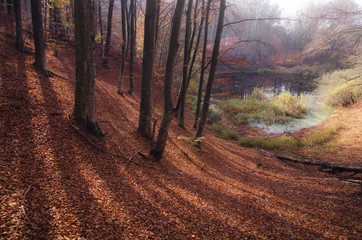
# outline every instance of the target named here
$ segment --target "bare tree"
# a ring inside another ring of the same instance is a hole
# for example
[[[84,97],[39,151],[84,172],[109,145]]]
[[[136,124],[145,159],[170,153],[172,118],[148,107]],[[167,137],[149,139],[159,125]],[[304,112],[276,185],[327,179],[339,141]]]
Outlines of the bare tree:
[[[130,71],[129,75],[130,79],[130,87],[128,91],[126,91],[130,94],[132,94],[134,89],[134,62],[136,51],[136,0],[131,0],[130,5],[130,10],[129,8],[130,14],[130,29],[129,33],[130,37],[130,52],[129,67]]]
[[[147,0],[144,29],[144,46],[143,51],[142,72],[142,76],[141,99],[140,108],[138,129],[137,131],[147,138],[152,139],[152,132],[151,128],[152,122],[152,82],[153,76],[154,54],[155,44],[156,38],[156,27],[157,17],[158,1],[151,0]]]
[[[114,4],[114,0],[110,0],[109,3],[108,17],[107,24],[107,30],[106,43],[105,47],[104,52],[103,66],[106,68],[110,68],[108,66],[109,55],[111,42],[112,28],[112,21]]]
[[[198,93],[196,110],[195,114],[195,118],[193,128],[196,128],[198,124],[199,119],[201,110],[202,94],[204,78],[205,73],[206,69],[206,61],[207,47],[208,35],[209,19],[210,9],[212,1],[213,0],[208,0],[206,9],[205,18],[204,40],[203,47],[203,53],[201,63],[201,70],[199,82],[199,86]]]
[[[152,155],[159,160],[161,159],[165,148],[168,135],[169,126],[172,120],[173,112],[172,87],[174,68],[179,46],[179,42],[178,42],[181,23],[182,13],[185,1],[186,0],[177,0],[176,6],[172,21],[172,27],[169,45],[164,84],[164,110],[161,125],[158,133],[157,140],[150,153]]]
[[[18,50],[23,51],[24,49],[23,30],[22,17],[22,1],[16,1],[14,2],[15,8],[15,13],[16,31],[16,45]]]
[[[44,34],[42,14],[42,5],[41,0],[31,0],[31,10],[32,14],[33,32],[34,37],[35,53],[35,65],[40,68],[47,74],[48,74],[46,57],[45,52],[45,43]]]
[[[190,46],[191,22],[191,13],[193,4],[193,0],[189,0],[186,15],[186,27],[185,31],[184,50],[183,69],[181,89],[180,90],[179,97],[178,106],[176,106],[176,111],[178,111],[179,121],[179,126],[183,128],[185,128],[184,123],[184,116],[185,102],[187,87],[187,79],[189,66],[190,54],[189,50]]]
[[[84,129],[90,132],[99,138],[104,137],[104,134],[98,125],[95,119],[95,96],[94,92],[95,84],[95,64],[94,57],[95,43],[94,10],[94,0],[77,0],[74,4],[75,30],[76,52],[76,86],[75,93],[74,116]]]
[[[117,91],[122,97],[123,95],[123,88],[124,76],[127,51],[126,47],[127,43],[127,18],[126,14],[127,5],[126,7],[127,1],[125,0],[121,0],[121,11],[122,31],[121,56],[120,71],[118,87],[118,91]]]
[[[195,139],[202,137],[203,131],[207,116],[209,107],[209,103],[211,94],[212,87],[216,71],[217,64],[218,62],[220,43],[221,40],[223,27],[224,17],[226,6],[226,0],[220,0],[220,9],[217,26],[216,34],[214,44],[212,57],[211,62],[210,69],[207,86],[203,103],[203,107],[201,116],[198,125],[196,133]]]
[[[101,51],[100,56],[103,63],[104,57],[104,39],[103,26],[102,15],[102,11],[101,0],[98,0],[98,13],[99,17],[98,15],[99,24],[101,43],[100,49]]]

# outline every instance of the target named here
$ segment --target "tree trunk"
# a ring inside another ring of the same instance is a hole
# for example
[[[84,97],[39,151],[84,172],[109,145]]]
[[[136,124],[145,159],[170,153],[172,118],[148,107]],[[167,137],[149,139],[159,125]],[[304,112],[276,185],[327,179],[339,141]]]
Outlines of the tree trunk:
[[[201,37],[203,25],[205,20],[204,7],[205,9],[204,1],[202,1],[202,5],[201,9],[202,15],[200,24],[199,29],[195,46],[192,59],[189,70],[187,82],[187,86],[188,86],[191,80],[192,73],[193,67],[195,63],[197,55],[199,45]],[[195,26],[195,30],[196,32],[196,26]],[[196,21],[196,19],[194,20]]]
[[[125,0],[121,0],[121,8],[122,28],[122,34],[121,55],[122,53],[121,60],[120,73],[118,87],[118,95],[119,93],[122,97],[123,95],[123,87],[124,77],[126,58],[126,54],[127,48],[126,50],[127,42],[127,31],[126,16],[126,12],[127,6],[126,8],[127,1]]]
[[[108,15],[107,26],[107,30],[106,43],[105,47],[104,52],[103,66],[106,68],[109,68],[108,65],[109,56],[111,40],[112,28],[112,20],[113,12],[114,0],[110,0],[109,5]]]
[[[153,75],[154,55],[156,31],[157,13],[157,9],[158,1],[151,0],[147,0],[144,28],[144,46],[143,51],[142,72],[142,76],[141,99],[140,108],[138,129],[137,131],[146,138],[151,139],[152,137],[152,83]]]
[[[202,137],[204,126],[207,116],[209,107],[209,103],[211,94],[212,86],[214,79],[215,76],[218,59],[220,44],[221,39],[222,35],[223,26],[225,10],[226,6],[226,0],[221,0],[220,3],[220,10],[218,20],[216,33],[213,50],[210,69],[207,86],[204,99],[202,113],[197,129],[195,139]]]
[[[47,65],[45,51],[45,44],[44,33],[42,15],[42,4],[41,0],[31,0],[32,21],[33,25],[33,30],[35,49],[35,65],[40,68],[47,73]]]
[[[179,36],[182,14],[185,0],[177,0],[176,6],[172,21],[172,28],[169,45],[164,84],[164,111],[160,128],[158,133],[157,140],[154,146],[151,150],[150,154],[154,156],[156,159],[160,160],[163,154],[167,140],[169,127],[172,119],[173,113],[172,87],[174,69],[175,65],[175,61],[177,56],[179,44],[178,40]]]
[[[18,50],[23,51],[24,51],[24,44],[23,35],[22,16],[22,1],[18,0],[20,1],[15,1],[15,13],[16,31],[16,46]]]
[[[7,3],[7,11],[8,15],[12,16],[13,14],[13,0],[8,0],[6,1]],[[18,1],[20,0],[16,0]]]
[[[136,46],[136,30],[135,26],[136,18],[136,4],[135,0],[131,0],[130,7],[130,53],[129,67],[130,71],[130,87],[128,91],[126,91],[130,94],[132,94],[134,89],[134,62]]]
[[[101,51],[100,56],[103,63],[104,60],[104,37],[103,28],[102,17],[102,13],[101,0],[98,0],[98,14],[99,14],[98,18],[99,22],[99,26],[101,38],[100,53]]]
[[[211,4],[212,0],[208,0],[206,9],[205,24],[204,36],[203,51],[202,59],[201,64],[201,71],[200,76],[198,93],[196,110],[195,114],[195,118],[193,128],[197,128],[197,127],[199,120],[201,108],[202,94],[204,78],[205,73],[206,69],[206,60],[207,48],[208,34],[209,20],[209,16]]]
[[[183,70],[183,76],[180,93],[179,96],[179,106],[176,106],[176,110],[178,110],[179,122],[179,126],[183,128],[185,128],[184,123],[184,115],[185,103],[187,87],[187,81],[189,62],[190,58],[189,53],[190,42],[191,24],[191,14],[192,10],[193,0],[189,0],[186,15],[186,25],[185,34],[184,49]]]
[[[75,24],[76,59],[76,84],[75,95],[74,116],[77,122],[79,122],[84,129],[90,132],[99,138],[104,137],[104,134],[98,125],[95,119],[95,95],[94,91],[95,85],[95,63],[94,59],[95,47],[95,38],[94,31],[95,33],[94,20],[94,2],[91,0],[78,0],[74,2]]]

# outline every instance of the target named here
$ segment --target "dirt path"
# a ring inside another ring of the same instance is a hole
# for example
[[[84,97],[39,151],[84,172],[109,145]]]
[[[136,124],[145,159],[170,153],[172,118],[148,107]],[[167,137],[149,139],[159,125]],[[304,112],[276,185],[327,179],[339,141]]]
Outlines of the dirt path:
[[[362,209],[361,198],[355,194],[359,186],[340,181],[332,175],[319,172],[313,167],[283,162],[254,150],[246,149],[214,137],[208,131],[201,150],[192,149],[185,141],[177,139],[179,135],[193,137],[191,112],[187,113],[186,130],[180,129],[173,120],[165,155],[160,164],[135,155],[132,163],[100,151],[91,145],[71,127],[67,120],[67,113],[71,113],[74,89],[73,82],[56,77],[46,78],[32,66],[33,55],[19,53],[13,48],[15,38],[4,34],[8,30],[1,24],[0,32],[0,239],[292,239],[362,239]],[[98,145],[110,152],[116,152],[128,159],[138,152],[148,153],[151,144],[136,133],[138,115],[140,78],[136,83],[137,88],[133,96],[127,95],[123,98],[116,94],[119,60],[114,52],[110,71],[98,67],[96,96],[97,106],[97,118],[103,130],[107,132],[107,142]],[[70,79],[74,79],[74,55],[70,47],[60,52],[60,59],[48,54],[49,69]],[[162,104],[161,85],[154,88],[157,106]],[[156,113],[161,113],[161,109],[156,109]]]

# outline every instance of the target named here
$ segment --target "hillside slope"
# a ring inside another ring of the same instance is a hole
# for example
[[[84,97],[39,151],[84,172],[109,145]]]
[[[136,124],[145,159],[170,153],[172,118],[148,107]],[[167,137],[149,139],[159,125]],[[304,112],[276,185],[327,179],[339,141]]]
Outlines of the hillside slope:
[[[138,73],[135,95],[122,97],[116,93],[119,57],[117,52],[113,52],[109,70],[98,65],[96,91],[97,118],[101,127],[107,134],[105,143],[96,142],[97,148],[92,145],[69,124],[66,115],[71,114],[74,97],[74,82],[57,77],[47,78],[33,67],[33,54],[22,54],[14,48],[15,37],[6,33],[11,32],[10,24],[1,24],[0,31],[0,239],[258,239],[362,239],[362,210],[361,197],[355,194],[359,186],[338,180],[332,175],[320,172],[313,167],[279,161],[256,150],[247,149],[214,137],[207,130],[202,150],[196,151],[177,136],[193,137],[192,116],[188,111],[186,118],[186,130],[179,128],[176,121],[172,122],[169,140],[161,164],[141,157],[137,152],[148,153],[151,144],[136,133],[138,117],[140,78]],[[73,79],[75,75],[73,50],[69,45],[61,50],[58,59],[48,52],[49,69],[66,78]],[[154,89],[157,106],[156,113],[161,113],[162,96],[161,85],[156,85]],[[125,158],[117,157],[109,153],[117,153]]]

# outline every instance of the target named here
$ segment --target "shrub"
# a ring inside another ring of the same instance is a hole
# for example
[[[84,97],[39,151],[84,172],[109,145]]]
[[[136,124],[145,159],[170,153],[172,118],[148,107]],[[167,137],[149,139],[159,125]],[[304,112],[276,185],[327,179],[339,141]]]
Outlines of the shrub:
[[[254,121],[262,121],[269,124],[281,122],[286,122],[290,121],[294,118],[302,118],[305,114],[307,112],[306,107],[307,98],[303,95],[293,95],[288,92],[283,92],[277,96],[269,93],[265,93],[262,89],[254,89],[253,93],[248,97],[242,100],[236,99],[223,100],[218,102],[217,105],[223,110],[227,117],[239,124],[244,123],[251,119]]]
[[[303,95],[293,95],[289,92],[283,91],[283,92],[276,96],[272,99],[272,103],[276,105],[279,109],[283,115],[290,116],[296,118],[302,118],[306,112],[307,112],[306,107],[307,98]]]
[[[240,143],[242,146],[249,147],[254,147],[271,150],[290,150],[298,148],[301,144],[295,137],[282,135],[282,136],[275,138],[255,137],[256,138],[248,137],[244,137],[240,139]]]
[[[341,127],[334,126],[330,126],[330,127],[323,128],[322,130],[317,131],[313,133],[307,141],[310,145],[321,145],[326,143],[333,139],[333,137],[337,134],[337,130]]]
[[[236,131],[226,127],[219,124],[214,123],[212,126],[213,134],[218,137],[229,140],[233,140],[238,141],[240,138],[237,132]]]
[[[356,82],[348,82],[346,83],[338,86],[332,89],[327,96],[327,104],[333,106],[341,106],[346,107],[352,104],[356,103],[361,99],[362,95],[362,86],[359,84],[354,83]]]

